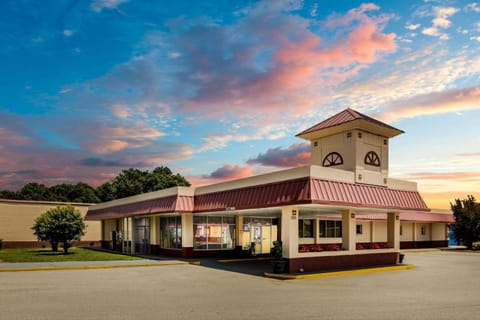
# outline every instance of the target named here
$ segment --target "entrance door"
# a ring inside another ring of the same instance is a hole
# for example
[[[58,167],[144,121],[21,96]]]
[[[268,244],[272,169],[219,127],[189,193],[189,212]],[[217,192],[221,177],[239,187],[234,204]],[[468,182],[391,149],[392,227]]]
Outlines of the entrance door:
[[[277,225],[273,225],[274,219],[270,218],[245,217],[244,220],[243,238],[245,243],[243,245],[244,247],[248,247],[253,244],[255,249],[255,254],[269,254],[270,250],[273,245],[273,241],[277,240]]]

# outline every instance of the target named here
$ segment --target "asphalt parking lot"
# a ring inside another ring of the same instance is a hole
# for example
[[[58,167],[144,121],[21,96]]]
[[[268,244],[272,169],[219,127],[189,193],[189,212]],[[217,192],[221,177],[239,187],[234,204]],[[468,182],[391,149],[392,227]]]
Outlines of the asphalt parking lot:
[[[477,319],[480,312],[480,253],[434,251],[407,253],[404,262],[417,265],[415,269],[318,279],[281,281],[245,274],[191,265],[175,265],[118,269],[69,270],[45,271],[7,272],[0,273],[0,319],[156,319],[392,319]]]

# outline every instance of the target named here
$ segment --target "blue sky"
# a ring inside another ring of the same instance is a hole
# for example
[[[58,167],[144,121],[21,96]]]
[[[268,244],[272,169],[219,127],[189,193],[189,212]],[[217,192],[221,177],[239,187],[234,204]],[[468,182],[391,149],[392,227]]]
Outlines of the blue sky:
[[[0,189],[15,190],[31,180],[49,185],[82,181],[97,185],[109,180],[125,168],[151,169],[164,164],[186,176],[195,186],[308,164],[310,148],[294,134],[348,107],[380,119],[407,132],[391,141],[390,176],[416,181],[428,204],[446,208],[454,198],[473,194],[480,198],[480,128],[480,1],[450,1],[180,1],[170,2],[131,0],[53,1],[0,1]]]

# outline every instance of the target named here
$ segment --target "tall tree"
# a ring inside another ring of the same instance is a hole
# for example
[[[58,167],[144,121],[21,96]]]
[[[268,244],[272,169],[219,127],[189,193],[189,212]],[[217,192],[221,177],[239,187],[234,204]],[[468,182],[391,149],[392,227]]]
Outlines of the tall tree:
[[[50,197],[49,191],[47,187],[45,185],[34,182],[32,182],[25,185],[19,190],[18,195],[19,196],[21,200],[48,200]]]
[[[454,214],[455,222],[451,226],[456,240],[461,243],[467,246],[467,248],[471,249],[474,242],[480,241],[480,204],[476,202],[474,196],[470,195],[465,199],[456,199],[454,203],[451,203],[451,208]]]
[[[67,254],[70,246],[70,242],[74,240],[80,240],[84,234],[85,224],[80,212],[74,206],[58,206],[47,211],[40,216],[36,218],[32,229],[39,240],[44,241],[49,241],[52,247],[52,251],[58,251],[58,245],[62,242],[64,253]]]
[[[111,183],[106,183],[97,188],[98,197],[103,201],[108,201],[120,198],[131,196],[163,189],[176,186],[190,186],[190,184],[184,177],[179,174],[173,174],[171,170],[167,167],[162,166],[156,168],[152,171],[143,171],[131,168],[123,171],[113,179]]]

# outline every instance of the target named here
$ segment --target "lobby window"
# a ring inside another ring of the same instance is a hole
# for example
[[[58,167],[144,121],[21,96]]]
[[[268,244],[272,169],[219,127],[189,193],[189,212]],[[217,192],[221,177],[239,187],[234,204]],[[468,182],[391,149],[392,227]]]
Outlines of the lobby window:
[[[330,220],[320,220],[319,223],[319,237],[322,238],[337,238],[342,237],[342,221]]]
[[[218,250],[221,249],[233,249],[235,246],[235,217],[219,216],[193,216],[194,245],[194,249]]]
[[[314,236],[313,229],[314,221],[316,220],[310,219],[300,219],[298,225],[298,234],[299,238],[313,238]]]
[[[182,246],[182,233],[181,216],[174,216],[172,217],[160,217],[160,244],[161,248],[165,248],[180,249]]]

